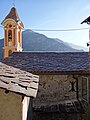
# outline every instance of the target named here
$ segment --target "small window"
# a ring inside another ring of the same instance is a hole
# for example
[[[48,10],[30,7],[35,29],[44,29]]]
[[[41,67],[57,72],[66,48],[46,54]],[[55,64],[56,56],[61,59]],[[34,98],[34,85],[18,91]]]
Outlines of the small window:
[[[12,31],[10,29],[8,32],[8,40],[11,40],[12,38]]]

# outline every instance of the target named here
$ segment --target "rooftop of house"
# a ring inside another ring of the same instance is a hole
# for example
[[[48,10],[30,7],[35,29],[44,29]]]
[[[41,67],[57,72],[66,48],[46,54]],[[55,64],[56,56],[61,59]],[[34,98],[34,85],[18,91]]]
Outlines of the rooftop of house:
[[[0,88],[5,89],[5,90],[14,92],[19,94],[23,94],[23,95],[31,97],[32,95],[32,97],[36,97],[37,92],[38,88],[39,77],[30,73],[29,73],[25,71],[20,70],[17,68],[12,67],[7,65],[0,62]]]
[[[57,73],[61,74],[70,73],[90,74],[90,60],[89,56],[87,52],[14,52],[10,57],[6,58],[3,62],[9,65],[20,69],[23,70],[37,74],[35,73],[42,73],[46,74],[44,73],[51,74],[49,73],[53,74],[51,73],[59,74]]]
[[[81,22],[81,24],[85,23],[90,24],[90,15],[89,17],[85,19],[85,20]]]
[[[44,113],[42,112],[47,113],[57,113],[55,112],[60,113],[84,113],[84,109],[82,103],[79,101],[76,100],[72,101],[65,101],[62,103],[50,105],[42,105],[38,107],[34,107],[33,109],[34,111],[38,111]]]

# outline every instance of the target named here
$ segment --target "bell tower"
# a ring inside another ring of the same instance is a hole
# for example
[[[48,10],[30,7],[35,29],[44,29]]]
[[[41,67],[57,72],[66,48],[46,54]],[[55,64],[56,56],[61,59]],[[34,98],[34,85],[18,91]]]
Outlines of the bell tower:
[[[22,22],[21,22],[17,13],[17,11],[15,7],[12,7],[9,13],[5,18],[1,24],[3,25],[4,29],[4,58],[8,57],[9,55],[15,51],[22,51],[22,31],[23,27],[24,27]]]

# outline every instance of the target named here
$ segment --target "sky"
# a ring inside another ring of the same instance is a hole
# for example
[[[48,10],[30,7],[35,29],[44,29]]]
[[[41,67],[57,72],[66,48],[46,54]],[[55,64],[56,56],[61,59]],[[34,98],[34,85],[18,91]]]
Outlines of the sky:
[[[36,32],[42,33],[48,37],[55,38],[60,38],[58,39],[65,41],[63,42],[67,42],[82,46],[87,47],[86,44],[89,40],[89,29],[80,30],[68,31],[35,31],[35,29],[38,30],[61,30],[76,29],[89,28],[89,25],[85,24],[87,23],[81,24],[81,22],[89,16],[90,16],[90,0],[0,0],[0,23],[4,20],[5,16],[9,13],[10,9],[14,6],[13,3],[14,3],[21,21],[23,22],[24,26],[24,30],[26,29],[30,29]],[[3,38],[4,36],[3,32],[4,32],[2,27],[0,27],[0,38]]]

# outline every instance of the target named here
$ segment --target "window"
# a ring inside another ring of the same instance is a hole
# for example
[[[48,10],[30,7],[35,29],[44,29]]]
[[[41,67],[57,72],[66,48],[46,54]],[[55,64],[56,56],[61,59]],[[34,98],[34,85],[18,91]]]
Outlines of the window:
[[[12,31],[10,29],[8,32],[8,40],[11,41],[12,39]]]

